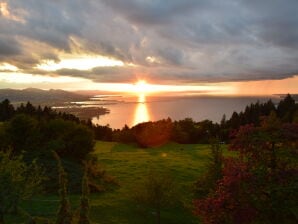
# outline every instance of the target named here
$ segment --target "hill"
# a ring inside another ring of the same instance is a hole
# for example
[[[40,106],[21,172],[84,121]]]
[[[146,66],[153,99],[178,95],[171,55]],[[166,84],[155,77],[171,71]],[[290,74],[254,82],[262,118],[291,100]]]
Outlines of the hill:
[[[183,144],[170,143],[161,147],[142,149],[132,145],[128,145],[114,142],[105,142],[97,141],[94,154],[97,156],[100,164],[107,173],[115,177],[120,186],[113,191],[99,194],[92,194],[90,198],[91,208],[90,216],[92,223],[113,224],[120,224],[140,223],[147,224],[155,222],[155,216],[150,209],[141,211],[138,208],[131,198],[132,190],[150,169],[167,170],[173,175],[181,196],[182,204],[175,208],[167,209],[162,211],[161,219],[162,223],[181,224],[185,224],[198,223],[198,219],[192,215],[191,202],[193,198],[192,192],[193,184],[204,170],[209,155],[210,149],[209,145],[197,144],[181,145]],[[22,207],[32,215],[49,218],[55,217],[59,200],[57,195],[40,196],[24,202]],[[72,195],[70,198],[75,209],[79,204],[79,195]],[[21,223],[21,218],[10,217],[9,223]],[[224,151],[225,155],[231,155],[231,152]]]
[[[77,93],[61,90],[56,89],[44,90],[39,89],[35,88],[29,88],[21,90],[11,89],[0,89],[0,101],[3,101],[4,99],[8,99],[12,102],[18,102],[20,103],[29,101],[33,103],[38,103],[42,104],[43,103],[51,104],[53,102],[57,103],[58,102],[67,102],[72,101],[87,100],[88,96],[84,95],[84,96]]]

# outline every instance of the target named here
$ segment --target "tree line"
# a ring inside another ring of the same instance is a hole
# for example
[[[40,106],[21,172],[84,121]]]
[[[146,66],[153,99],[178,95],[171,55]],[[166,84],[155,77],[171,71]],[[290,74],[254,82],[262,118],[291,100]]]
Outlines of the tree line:
[[[98,125],[93,127],[95,139],[99,140],[123,142],[124,143],[136,143],[142,147],[148,147],[160,145],[170,141],[185,144],[208,143],[210,139],[217,138],[222,142],[229,142],[230,138],[230,134],[233,130],[237,130],[241,126],[248,124],[252,124],[258,126],[261,124],[263,117],[269,116],[270,112],[275,112],[282,123],[291,123],[298,120],[298,106],[292,96],[288,94],[285,98],[275,105],[272,100],[262,103],[258,101],[249,105],[241,112],[234,112],[228,120],[224,114],[220,123],[216,123],[209,120],[205,120],[197,122],[190,118],[186,118],[178,121],[174,121],[169,118],[153,122],[148,122],[142,123],[130,128],[126,125],[121,129],[113,129],[108,126],[102,126]]]
[[[0,103],[0,122],[9,120],[17,114],[26,114],[32,116],[38,120],[47,120],[60,119],[64,121],[70,121],[88,127],[92,132],[95,140],[113,141],[127,143],[136,143],[142,147],[148,147],[160,145],[170,141],[185,144],[206,143],[213,138],[219,138],[221,142],[229,142],[231,131],[236,130],[241,126],[248,124],[252,124],[258,126],[261,124],[262,118],[268,116],[272,111],[276,113],[278,118],[285,123],[290,123],[298,120],[298,106],[292,96],[288,94],[276,105],[270,100],[264,103],[258,102],[250,104],[242,112],[233,112],[228,120],[224,114],[219,124],[209,120],[205,120],[197,122],[190,118],[186,118],[178,121],[174,121],[169,118],[153,122],[145,122],[130,128],[126,125],[121,129],[113,129],[108,125],[104,126],[98,125],[93,125],[91,121],[81,121],[75,116],[71,114],[58,112],[48,107],[41,108],[40,106],[34,107],[31,103],[23,104],[16,108],[13,107],[7,99]]]
[[[105,188],[97,184],[103,179],[110,180],[106,173],[101,171],[101,167],[99,167],[90,154],[93,150],[95,144],[93,131],[85,122],[81,122],[78,118],[70,114],[57,112],[49,107],[45,106],[44,108],[33,106],[31,103],[23,104],[15,108],[7,99],[0,103],[0,152],[10,151],[12,156],[22,156],[24,161],[28,164],[35,160],[39,164],[45,169],[47,176],[44,186],[44,191],[48,193],[55,192],[58,186],[57,176],[58,172],[52,153],[54,150],[61,159],[66,170],[70,177],[70,188],[72,192],[80,192],[80,182],[83,175],[83,164],[88,160],[88,165],[94,167],[92,175],[95,177],[90,180],[91,191],[100,191]]]

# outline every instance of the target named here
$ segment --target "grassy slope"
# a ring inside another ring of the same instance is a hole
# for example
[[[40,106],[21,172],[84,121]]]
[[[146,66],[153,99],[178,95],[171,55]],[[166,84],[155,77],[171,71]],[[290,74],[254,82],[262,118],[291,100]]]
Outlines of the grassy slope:
[[[170,144],[153,149],[141,149],[125,145],[114,143],[105,144],[104,146],[98,143],[96,147],[97,149],[96,153],[107,171],[118,179],[121,187],[117,191],[110,195],[109,194],[103,195],[103,199],[107,202],[106,206],[102,206],[99,201],[98,210],[103,212],[107,218],[113,217],[113,221],[104,223],[154,223],[155,219],[150,210],[142,214],[138,213],[134,204],[130,199],[131,192],[135,185],[149,169],[168,170],[171,172],[180,186],[182,198],[185,205],[191,205],[191,188],[192,184],[196,179],[198,175],[203,169],[208,151],[208,147],[201,145],[186,145]],[[191,213],[191,208],[185,208],[181,207],[173,210],[166,211],[162,213],[162,219],[164,223],[195,223],[195,220]],[[113,202],[110,208],[108,202]]]
[[[149,169],[167,170],[173,174],[181,192],[182,205],[176,208],[162,212],[162,223],[181,224],[186,224],[197,223],[198,221],[191,213],[192,195],[191,191],[192,185],[199,175],[204,171],[204,167],[209,153],[209,145],[181,145],[173,143],[152,149],[140,149],[136,147],[112,142],[97,142],[95,152],[105,170],[119,181],[120,187],[113,191],[100,194],[92,194],[90,199],[92,207],[90,216],[93,223],[111,224],[142,223],[146,224],[155,223],[155,218],[150,209],[140,212],[130,198],[131,193],[136,184]],[[34,200],[25,202],[23,206],[30,214],[38,216],[54,217],[58,206],[58,197],[54,196],[50,197],[44,197],[34,198]],[[79,196],[75,195],[71,197],[72,204],[77,208],[79,201]],[[16,219],[9,221],[12,223],[17,223]]]

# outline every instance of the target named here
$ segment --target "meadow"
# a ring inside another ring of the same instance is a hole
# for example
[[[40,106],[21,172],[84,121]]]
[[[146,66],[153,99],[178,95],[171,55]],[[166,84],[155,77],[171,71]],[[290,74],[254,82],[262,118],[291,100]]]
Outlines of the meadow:
[[[116,179],[120,186],[103,193],[91,194],[90,199],[91,208],[90,212],[90,216],[92,223],[112,224],[155,223],[155,213],[151,209],[141,208],[132,200],[133,189],[137,187],[149,170],[156,170],[165,171],[171,174],[177,184],[179,198],[181,202],[173,208],[167,209],[163,209],[161,215],[161,223],[182,224],[198,223],[198,219],[192,214],[193,184],[204,171],[210,150],[210,146],[202,144],[185,144],[169,143],[161,147],[142,149],[133,145],[129,145],[113,142],[107,142],[97,141],[95,147],[94,155],[98,157],[99,162],[105,171]],[[58,207],[59,199],[58,195],[38,196],[22,203],[22,208],[32,215],[51,219],[55,217]],[[69,195],[73,210],[79,205],[80,195]],[[8,217],[7,223],[22,223],[24,218],[20,217]],[[225,150],[226,146],[223,146],[225,155],[231,155]]]

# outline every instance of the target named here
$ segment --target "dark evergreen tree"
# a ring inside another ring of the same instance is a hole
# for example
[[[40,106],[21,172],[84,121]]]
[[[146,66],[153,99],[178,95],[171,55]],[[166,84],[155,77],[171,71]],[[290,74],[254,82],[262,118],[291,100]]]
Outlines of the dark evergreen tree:
[[[269,115],[271,111],[276,111],[275,105],[274,104],[271,99],[265,103],[264,104],[262,108],[261,109],[261,114],[267,116]]]
[[[11,105],[9,100],[7,99],[6,99],[0,103],[0,121],[5,121],[9,119],[13,116],[15,111],[13,106]]]
[[[222,128],[223,127],[224,128],[226,124],[226,117],[225,113],[222,117],[220,124]]]
[[[60,190],[59,188],[60,200],[60,206],[57,215],[56,222],[54,223],[59,224],[72,224],[72,216],[71,209],[69,201],[67,194],[67,175],[63,168],[61,160],[57,153],[53,152],[54,156],[56,159],[58,163],[59,180],[59,184]]]
[[[25,107],[23,103],[21,103],[21,104],[18,108],[17,106],[16,112],[19,113],[24,113],[25,109]]]
[[[295,101],[288,93],[287,95],[283,100],[282,99],[278,105],[277,110],[277,111],[279,118],[280,118],[285,122],[292,122],[292,121],[294,117],[295,110],[296,108]]]
[[[168,208],[172,206],[178,206],[179,202],[176,185],[172,177],[168,173],[154,170],[150,170],[150,171],[143,181],[134,189],[132,197],[135,202],[140,206],[144,206],[155,210],[156,216],[156,223],[159,224],[161,223],[161,213],[163,209]]]
[[[87,169],[86,168],[82,181],[82,192],[80,204],[80,208],[79,219],[78,224],[90,224],[89,215],[89,198],[88,200],[89,192],[88,177],[87,173]]]
[[[233,113],[230,120],[228,122],[229,127],[233,129],[238,128],[240,125],[240,120],[239,116],[237,112],[233,112]]]
[[[26,106],[25,107],[25,113],[31,115],[35,115],[36,109],[30,102],[27,102]]]
[[[207,166],[207,171],[199,179],[195,184],[194,188],[195,186],[194,192],[196,196],[196,197],[201,198],[206,196],[215,189],[215,188],[217,181],[221,179],[223,175],[223,164],[224,162],[223,153],[218,140],[213,140],[211,143],[211,150]]]
[[[112,141],[113,137],[112,135],[116,133],[115,130],[113,134],[113,129],[108,126],[110,125],[103,126],[99,125],[93,126],[91,125],[93,130],[95,139],[97,140]]]
[[[38,123],[36,119],[35,119],[31,116],[23,114],[17,114],[8,122],[6,130],[9,142],[13,150],[13,153],[19,153],[22,151],[30,151],[36,148],[39,142],[39,134]]]

